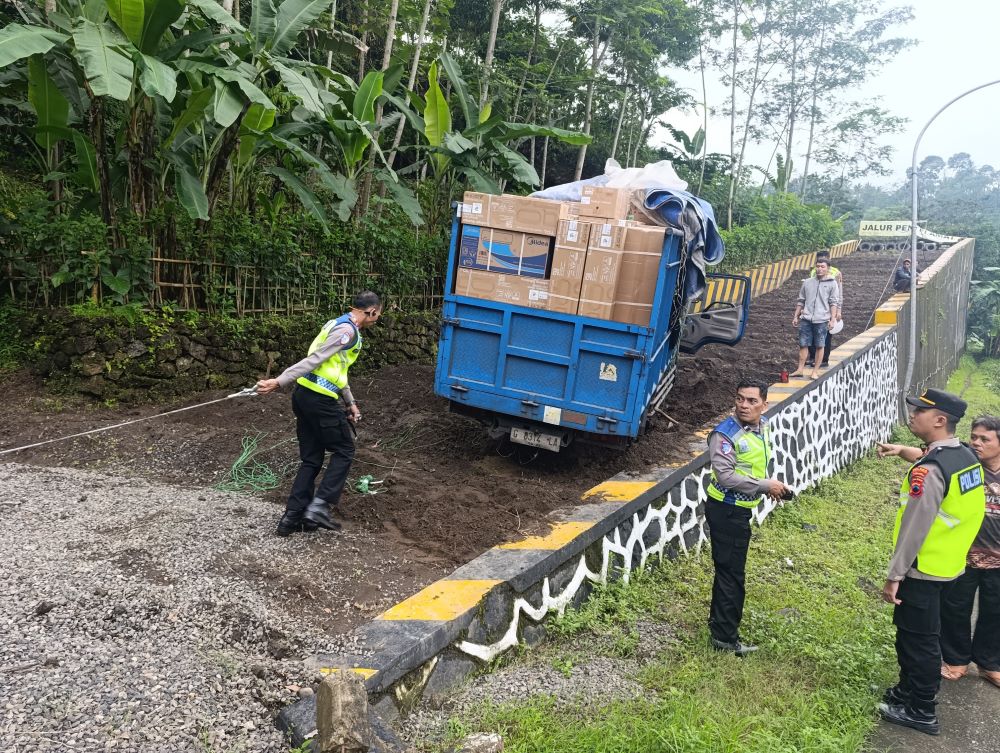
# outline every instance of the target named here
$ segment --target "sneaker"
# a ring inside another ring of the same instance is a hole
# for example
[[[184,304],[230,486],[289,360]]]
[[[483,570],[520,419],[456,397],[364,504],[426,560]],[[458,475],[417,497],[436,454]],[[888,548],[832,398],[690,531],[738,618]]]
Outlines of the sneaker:
[[[940,725],[936,715],[919,712],[905,705],[880,703],[878,707],[879,713],[886,722],[911,728],[930,735],[940,735]]]
[[[718,651],[723,652],[732,653],[739,657],[743,657],[758,650],[757,646],[745,643],[739,640],[732,642],[721,641],[711,636],[710,641],[711,647]]]

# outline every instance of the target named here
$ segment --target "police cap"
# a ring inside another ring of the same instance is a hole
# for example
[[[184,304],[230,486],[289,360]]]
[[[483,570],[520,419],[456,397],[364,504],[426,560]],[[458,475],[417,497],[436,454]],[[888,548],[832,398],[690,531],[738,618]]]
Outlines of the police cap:
[[[906,397],[906,403],[917,408],[936,409],[956,419],[961,419],[965,414],[968,406],[966,402],[954,394],[935,388],[927,388],[919,397]]]

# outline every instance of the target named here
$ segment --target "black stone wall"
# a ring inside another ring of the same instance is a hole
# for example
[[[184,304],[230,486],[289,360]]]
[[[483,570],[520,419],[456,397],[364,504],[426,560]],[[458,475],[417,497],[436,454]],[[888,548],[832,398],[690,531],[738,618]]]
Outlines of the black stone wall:
[[[32,367],[54,389],[85,394],[101,399],[144,400],[182,396],[212,389],[248,386],[262,376],[274,376],[306,355],[308,346],[326,319],[311,315],[234,320],[160,311],[125,316],[110,314],[75,313],[67,308],[24,313],[21,331],[32,352]],[[365,345],[355,369],[369,370],[400,363],[432,364],[436,356],[440,322],[439,312],[387,313],[379,323],[364,332]]]

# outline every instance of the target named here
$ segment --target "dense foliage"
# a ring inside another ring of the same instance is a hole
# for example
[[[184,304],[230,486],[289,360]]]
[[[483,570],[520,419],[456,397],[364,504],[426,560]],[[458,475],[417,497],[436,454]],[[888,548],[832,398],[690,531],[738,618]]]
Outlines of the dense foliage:
[[[444,255],[452,201],[465,189],[520,192],[601,172],[609,156],[628,166],[668,157],[697,193],[711,200],[731,239],[734,265],[799,252],[829,235],[825,216],[804,202],[821,202],[841,213],[824,193],[831,183],[843,191],[857,175],[884,169],[883,134],[899,128],[899,118],[851,103],[848,94],[909,42],[894,34],[909,12],[853,0],[645,0],[635,4],[612,0],[425,0],[421,2],[342,0],[16,0],[0,7],[0,159],[3,254],[9,263],[7,291],[20,300],[175,300],[198,307],[239,312],[318,301],[306,267],[330,269],[358,284],[377,275],[390,295],[413,296],[418,267],[429,290]],[[707,153],[705,127],[686,134],[668,122],[677,108],[726,114],[731,126],[730,154]],[[681,89],[670,72],[684,65],[723,82],[730,96],[718,103]],[[749,143],[773,145],[771,164],[751,166],[744,155]],[[262,300],[247,305],[229,288],[249,285],[263,279]],[[273,288],[308,287],[301,301],[277,300]]]
[[[842,227],[830,214],[826,207],[815,205],[805,205],[794,194],[776,193],[767,196],[746,198],[737,208],[739,223],[722,233],[726,246],[725,269],[735,271],[743,270],[772,261],[827,248],[839,242],[843,236]]]

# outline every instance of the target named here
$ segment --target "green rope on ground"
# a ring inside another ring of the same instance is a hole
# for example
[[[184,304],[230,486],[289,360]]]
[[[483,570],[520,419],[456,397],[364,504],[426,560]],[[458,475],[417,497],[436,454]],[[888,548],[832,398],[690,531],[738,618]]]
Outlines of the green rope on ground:
[[[277,472],[267,464],[254,459],[255,455],[272,450],[286,443],[293,441],[294,437],[286,439],[264,450],[257,449],[260,441],[266,436],[266,432],[259,432],[254,436],[246,435],[242,441],[242,451],[223,480],[213,488],[223,491],[267,491],[277,488],[285,477],[290,476],[295,467],[294,461],[289,463]]]

